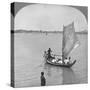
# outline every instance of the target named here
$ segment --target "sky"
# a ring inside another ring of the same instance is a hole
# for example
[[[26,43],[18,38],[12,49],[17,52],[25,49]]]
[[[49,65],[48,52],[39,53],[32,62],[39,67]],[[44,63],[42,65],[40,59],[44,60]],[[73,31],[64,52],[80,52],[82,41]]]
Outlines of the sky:
[[[18,12],[15,16],[14,25],[15,23],[14,30],[35,30],[50,31],[62,31],[63,29],[63,25],[66,26],[73,22],[74,20],[75,29],[77,32],[80,31],[87,30],[87,21],[83,13],[77,9],[73,8],[74,7],[65,6],[57,5],[41,4],[31,4],[33,5],[29,5],[24,7],[20,10]]]

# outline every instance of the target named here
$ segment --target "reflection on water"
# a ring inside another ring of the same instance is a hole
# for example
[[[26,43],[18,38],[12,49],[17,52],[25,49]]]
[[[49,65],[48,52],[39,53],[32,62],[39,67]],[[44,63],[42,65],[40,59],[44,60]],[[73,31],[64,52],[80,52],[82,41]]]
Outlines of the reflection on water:
[[[50,65],[46,63],[44,63],[43,69],[46,74],[47,83],[45,84],[50,85],[58,85],[62,84],[63,78],[63,72],[62,68],[56,66]]]
[[[44,69],[46,72],[49,78],[50,77],[55,73],[52,72],[56,72],[58,75],[58,73],[63,71],[62,70],[60,67],[55,66],[45,63],[44,65]]]
[[[76,82],[75,83],[76,77],[74,71],[70,68],[63,68],[63,84],[75,84]]]
[[[44,65],[44,69],[46,74],[50,81],[51,79],[50,78],[52,78],[53,81],[53,75],[54,76],[57,76],[55,77],[54,78],[55,79],[59,80],[58,81],[58,84],[75,84],[77,79],[74,72],[71,68],[67,68],[56,66],[50,65],[46,63]],[[56,85],[56,82],[55,83]]]

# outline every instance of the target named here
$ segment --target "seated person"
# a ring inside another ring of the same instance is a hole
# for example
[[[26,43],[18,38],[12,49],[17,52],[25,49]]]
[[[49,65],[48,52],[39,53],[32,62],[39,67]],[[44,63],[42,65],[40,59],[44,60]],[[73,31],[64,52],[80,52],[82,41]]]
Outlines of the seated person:
[[[58,63],[63,64],[63,63],[61,59],[60,60],[59,58]]]
[[[69,57],[69,64],[71,61],[71,57]]]
[[[66,63],[64,64],[69,64],[69,61],[66,57],[64,61]]]
[[[54,59],[53,58],[52,62],[56,62],[58,60]]]

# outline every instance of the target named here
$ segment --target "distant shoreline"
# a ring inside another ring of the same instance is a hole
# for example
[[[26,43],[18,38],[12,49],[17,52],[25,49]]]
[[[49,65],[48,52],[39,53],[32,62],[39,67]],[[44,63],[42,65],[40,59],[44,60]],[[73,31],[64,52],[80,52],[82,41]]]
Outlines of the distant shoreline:
[[[17,31],[11,30],[11,33],[46,33],[44,34],[53,33],[62,33],[62,31],[35,31],[29,30],[31,31],[21,30],[15,30]],[[84,31],[80,31],[82,32],[75,32],[78,34],[88,34],[88,32]]]

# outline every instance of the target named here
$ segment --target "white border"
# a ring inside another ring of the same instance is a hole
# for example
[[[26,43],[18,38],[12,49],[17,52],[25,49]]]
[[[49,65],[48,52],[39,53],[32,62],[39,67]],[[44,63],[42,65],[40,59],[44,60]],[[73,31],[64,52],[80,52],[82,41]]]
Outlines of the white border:
[[[13,88],[9,86],[10,80],[10,3],[13,2],[26,2],[39,3],[43,3],[56,4],[71,5],[89,6],[89,0],[1,0],[0,3],[0,90],[13,90]],[[87,84],[80,84],[82,85],[78,84],[80,85],[65,85],[55,86],[43,87],[45,88],[41,87],[35,87],[31,88],[33,87],[29,88],[31,87],[27,88],[19,88],[19,89],[23,90],[26,89],[30,90],[28,89],[34,90],[38,89],[39,90],[43,90],[41,89],[45,90],[47,89],[48,90],[52,89],[53,90],[57,90],[55,89],[60,90],[60,89],[65,90],[75,90],[79,89],[84,90],[90,90],[89,88],[90,84],[86,85]],[[88,58],[88,62],[89,60],[90,58]],[[88,34],[89,37],[88,40],[90,37]],[[88,30],[89,32],[89,29]],[[89,50],[89,47],[88,48]],[[18,90],[18,87],[17,89]]]

